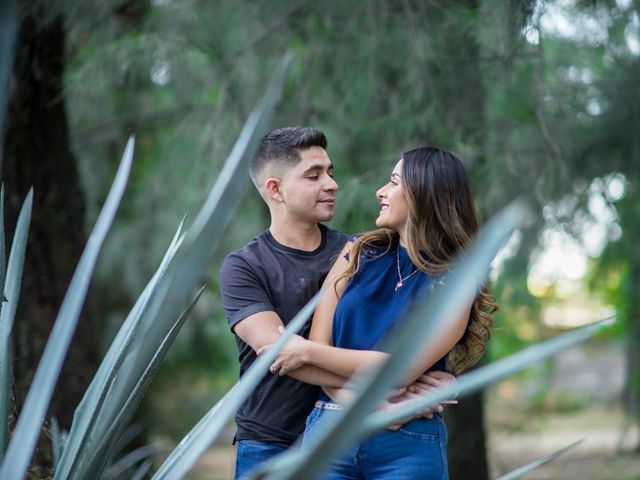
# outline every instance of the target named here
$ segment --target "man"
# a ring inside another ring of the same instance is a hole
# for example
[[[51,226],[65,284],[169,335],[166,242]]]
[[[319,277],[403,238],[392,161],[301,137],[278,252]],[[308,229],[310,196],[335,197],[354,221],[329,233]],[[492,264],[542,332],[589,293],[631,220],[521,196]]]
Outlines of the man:
[[[313,128],[289,127],[273,131],[265,136],[250,166],[250,177],[270,210],[271,222],[269,229],[261,233],[240,250],[231,253],[224,260],[219,273],[225,316],[234,334],[239,352],[241,376],[256,359],[256,352],[263,346],[274,343],[280,335],[279,327],[287,324],[320,288],[335,259],[348,239],[345,235],[321,224],[333,218],[335,196],[338,186],[333,177],[333,165],[326,152],[327,140],[323,133]],[[304,430],[306,416],[312,409],[319,393],[318,385],[340,388],[346,379],[315,366],[307,365],[284,376],[267,374],[237,413],[237,453],[235,479],[243,478],[258,465],[288,448]],[[309,321],[299,334],[307,337],[310,327]]]
[[[326,152],[327,142],[323,132],[310,128],[284,128],[265,135],[250,167],[251,178],[270,210],[271,226],[241,249],[228,255],[221,266],[220,279],[225,315],[234,334],[240,355],[240,376],[256,361],[256,351],[262,346],[273,343],[279,336],[278,326],[287,324],[321,287],[323,280],[338,254],[348,239],[346,235],[330,229],[320,223],[332,220],[337,184],[333,178],[333,165]],[[287,376],[267,375],[237,413],[237,449],[236,478],[241,478],[261,462],[285,450],[304,431],[304,421],[318,397],[319,389],[310,383],[341,386],[345,379],[314,367],[305,367]],[[300,333],[307,337],[310,327],[309,322]]]

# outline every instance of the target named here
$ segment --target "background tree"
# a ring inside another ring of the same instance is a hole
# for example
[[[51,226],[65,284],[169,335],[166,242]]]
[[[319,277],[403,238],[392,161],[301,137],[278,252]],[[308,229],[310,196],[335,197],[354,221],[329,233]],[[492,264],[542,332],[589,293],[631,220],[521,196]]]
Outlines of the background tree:
[[[34,209],[19,310],[20,316],[14,327],[14,396],[18,411],[25,397],[65,291],[86,240],[84,229],[84,197],[74,157],[71,152],[66,108],[62,94],[65,59],[65,33],[64,18],[59,14],[28,6],[21,1],[19,14],[20,22],[13,73],[10,85],[6,131],[3,148],[3,178],[7,201],[7,224],[13,228],[19,209],[28,190],[33,187],[35,192]],[[83,340],[74,342],[59,383],[59,393],[52,402],[50,413],[68,428],[77,404],[96,366],[96,327],[86,314],[78,327],[77,338]]]

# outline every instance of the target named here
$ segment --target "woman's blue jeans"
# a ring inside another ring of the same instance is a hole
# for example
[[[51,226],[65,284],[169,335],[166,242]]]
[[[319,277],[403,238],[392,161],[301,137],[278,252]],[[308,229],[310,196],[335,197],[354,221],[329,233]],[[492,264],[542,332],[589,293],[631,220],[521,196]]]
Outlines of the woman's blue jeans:
[[[410,421],[396,431],[385,430],[350,448],[343,456],[331,463],[330,467],[322,478],[327,480],[342,479],[409,480],[415,479],[426,480],[448,480],[448,471],[446,453],[447,429],[441,414],[435,414],[432,419],[421,418]],[[322,418],[338,414],[337,410],[325,410],[317,407],[308,415],[302,449],[313,435],[314,429]]]

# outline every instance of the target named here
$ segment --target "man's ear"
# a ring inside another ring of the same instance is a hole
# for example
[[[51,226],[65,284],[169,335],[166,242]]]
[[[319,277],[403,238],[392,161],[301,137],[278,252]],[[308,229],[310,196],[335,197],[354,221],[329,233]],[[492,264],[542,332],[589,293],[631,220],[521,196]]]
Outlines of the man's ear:
[[[281,179],[274,177],[270,177],[265,180],[265,188],[264,188],[267,199],[268,198],[279,203],[284,201],[281,189]]]

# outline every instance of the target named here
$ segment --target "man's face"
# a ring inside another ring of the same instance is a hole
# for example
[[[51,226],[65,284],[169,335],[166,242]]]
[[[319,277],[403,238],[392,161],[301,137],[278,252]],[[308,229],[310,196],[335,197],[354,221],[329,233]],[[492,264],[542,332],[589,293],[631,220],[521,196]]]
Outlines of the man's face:
[[[280,186],[284,204],[289,214],[297,219],[315,222],[324,222],[333,219],[335,196],[338,186],[333,177],[333,165],[326,152],[323,148],[314,146],[300,151],[301,161],[294,167],[286,171],[282,177]]]

